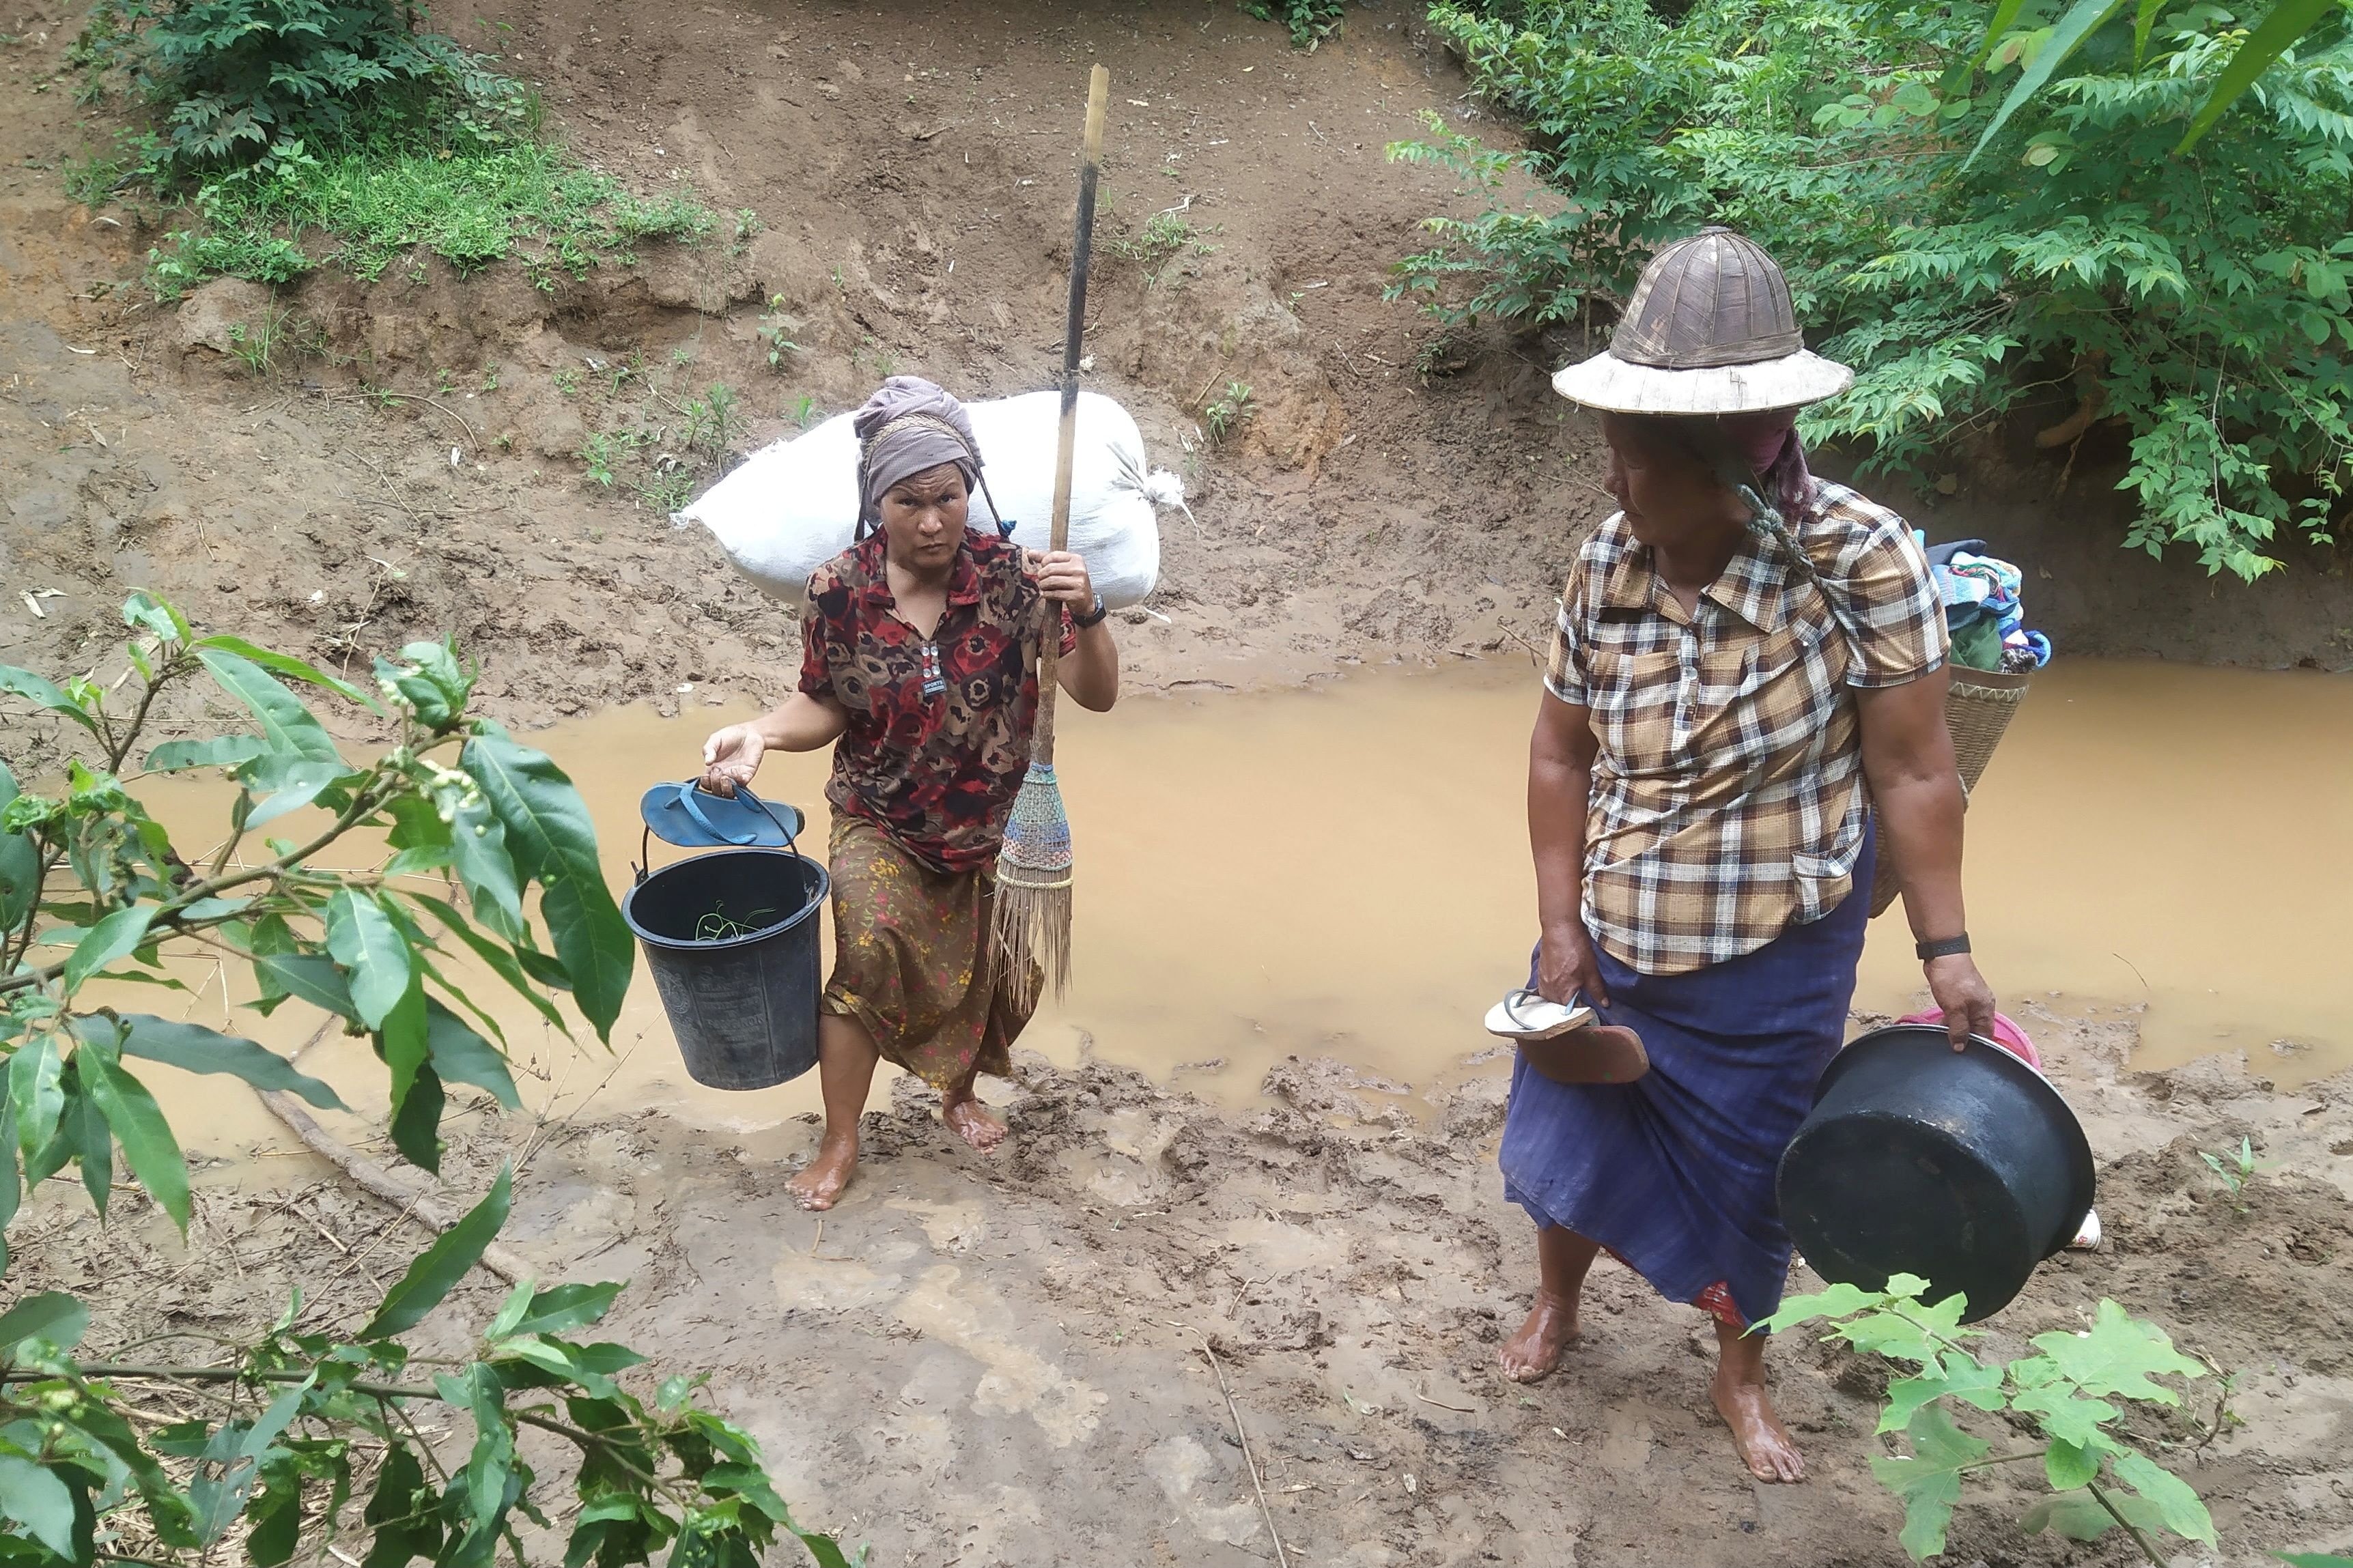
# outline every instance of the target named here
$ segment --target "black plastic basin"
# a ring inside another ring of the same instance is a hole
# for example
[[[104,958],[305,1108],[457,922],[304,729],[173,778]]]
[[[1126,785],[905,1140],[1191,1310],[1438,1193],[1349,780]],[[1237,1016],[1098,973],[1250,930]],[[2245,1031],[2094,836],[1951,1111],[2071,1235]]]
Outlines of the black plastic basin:
[[[1928,1279],[1930,1302],[1958,1291],[1968,1297],[1964,1322],[1985,1319],[2014,1299],[2039,1263],[2073,1240],[2094,1201],[2095,1168],[2084,1132],[2062,1098],[2033,1068],[1981,1037],[1957,1053],[1939,1026],[1901,1024],[1862,1036],[1833,1059],[1817,1088],[1816,1103],[1780,1160],[1777,1185],[1783,1220],[1806,1262],[1826,1280],[1877,1290],[1899,1271]]]

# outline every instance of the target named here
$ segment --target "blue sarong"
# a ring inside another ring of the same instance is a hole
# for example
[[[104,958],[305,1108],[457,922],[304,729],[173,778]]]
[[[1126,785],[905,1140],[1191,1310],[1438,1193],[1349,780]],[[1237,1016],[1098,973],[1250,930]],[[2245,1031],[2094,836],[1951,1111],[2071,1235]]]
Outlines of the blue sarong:
[[[1630,1085],[1559,1085],[1516,1059],[1500,1153],[1506,1194],[1541,1226],[1560,1226],[1603,1246],[1669,1299],[1693,1303],[1739,1327],[1767,1318],[1780,1304],[1792,1247],[1774,1194],[1777,1163],[1811,1105],[1818,1079],[1841,1046],[1869,911],[1875,846],[1867,838],[1847,899],[1818,921],[1790,928],[1762,949],[1694,971],[1666,976],[1641,975],[1595,946],[1610,1004],[1598,1009],[1604,1022],[1634,1029],[1649,1053],[1650,1071]]]

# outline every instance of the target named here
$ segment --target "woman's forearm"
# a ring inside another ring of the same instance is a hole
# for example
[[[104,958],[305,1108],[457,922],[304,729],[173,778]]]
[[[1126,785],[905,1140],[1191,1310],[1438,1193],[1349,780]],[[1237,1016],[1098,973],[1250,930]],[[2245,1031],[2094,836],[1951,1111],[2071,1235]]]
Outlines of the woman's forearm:
[[[1589,767],[1557,759],[1532,758],[1528,791],[1528,822],[1536,883],[1540,926],[1547,931],[1572,926],[1582,931],[1582,871],[1591,778]]]
[[[1541,929],[1547,933],[1572,931],[1583,938],[1582,879],[1591,788],[1592,765],[1599,748],[1588,709],[1566,703],[1548,694],[1542,700],[1531,743],[1527,802],[1530,838],[1536,879]]]
[[[1941,774],[1908,773],[1873,786],[1885,841],[1881,851],[1894,855],[1908,921],[1916,941],[1938,940],[1965,933],[1966,922],[1962,885],[1963,799],[1956,772]]]
[[[1119,687],[1118,651],[1107,620],[1079,630],[1073,651],[1060,658],[1057,668],[1059,687],[1080,705],[1092,711],[1107,711],[1115,704]]]
[[[1882,855],[1894,855],[1908,921],[1917,941],[1958,937],[1966,931],[1961,879],[1964,798],[1944,710],[1947,676],[1941,670],[1912,683],[1857,692],[1864,772],[1878,815]]]
[[[805,692],[795,692],[779,707],[753,722],[765,750],[799,752],[818,750],[839,739],[847,728],[847,714],[838,704]]]

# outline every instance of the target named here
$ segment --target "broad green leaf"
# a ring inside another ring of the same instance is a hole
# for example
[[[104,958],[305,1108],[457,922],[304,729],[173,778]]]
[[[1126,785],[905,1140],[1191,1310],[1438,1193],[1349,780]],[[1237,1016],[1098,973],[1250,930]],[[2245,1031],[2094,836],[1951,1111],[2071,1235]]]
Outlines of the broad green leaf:
[[[1822,1293],[1786,1299],[1777,1312],[1755,1326],[1755,1331],[1779,1332],[1817,1319],[1841,1319],[1860,1311],[1880,1308],[1888,1300],[1883,1292],[1866,1291],[1849,1283],[1831,1283]]]
[[[343,973],[332,959],[321,954],[257,952],[252,963],[259,977],[283,993],[349,1020],[359,1021],[357,1008]]]
[[[2046,1477],[2053,1489],[2063,1492],[2085,1487],[2099,1477],[2102,1466],[2101,1451],[2060,1439],[2054,1439],[2045,1452]]]
[[[560,1030],[565,1029],[562,1016],[524,973],[510,950],[481,936],[452,905],[433,896],[417,893],[408,895],[433,911],[446,929],[452,932],[550,1023]]]
[[[460,763],[480,787],[506,833],[506,847],[518,873],[543,885],[542,910],[556,955],[571,979],[575,1003],[607,1042],[635,968],[635,945],[604,880],[589,812],[566,776],[545,754],[521,746],[490,725],[465,744]]]
[[[299,1541],[301,1520],[300,1477],[289,1474],[282,1479],[269,1481],[247,1510],[248,1534],[244,1544],[248,1560],[258,1568],[280,1568],[291,1559]]]
[[[439,1303],[477,1262],[508,1216],[511,1198],[512,1169],[502,1168],[488,1195],[414,1260],[358,1337],[362,1342],[386,1339],[406,1331]]]
[[[199,648],[196,655],[221,687],[248,708],[260,722],[269,751],[322,762],[342,761],[332,739],[299,699],[251,660],[221,647]]]
[[[193,633],[185,616],[175,605],[142,589],[130,595],[121,607],[122,621],[127,627],[147,630],[160,640],[187,643]]]
[[[111,1044],[86,1043],[77,1056],[87,1089],[116,1138],[134,1175],[185,1235],[191,1214],[189,1179],[184,1154],[158,1104],[144,1085],[120,1066]]]
[[[438,1174],[440,1152],[438,1127],[446,1104],[441,1079],[428,1064],[416,1067],[390,1121],[389,1131],[395,1146],[406,1160],[424,1170]]]
[[[162,1062],[192,1073],[233,1075],[257,1089],[291,1092],[320,1110],[349,1110],[330,1085],[297,1071],[287,1059],[251,1040],[221,1034],[201,1026],[144,1015],[121,1015],[121,1020],[128,1031],[121,1045],[121,1055]]]
[[[29,915],[38,902],[40,864],[38,849],[28,836],[21,833],[0,833],[0,935],[12,931]],[[21,794],[17,783],[4,761],[0,763],[0,811]]]
[[[2117,1477],[2158,1510],[2166,1531],[2211,1547],[2217,1544],[2212,1521],[2207,1507],[2189,1485],[2139,1452],[2127,1450],[2114,1457],[2113,1463]]]
[[[382,909],[367,895],[347,888],[339,889],[329,899],[325,917],[325,937],[330,953],[349,976],[350,996],[360,1021],[373,1031],[383,1028],[386,1018],[414,985],[416,978],[409,949]]]
[[[486,801],[459,806],[451,824],[450,850],[454,865],[472,903],[476,917],[491,932],[512,941],[522,930],[521,890],[516,867],[508,851],[506,829]]]
[[[2110,1299],[2099,1302],[2092,1329],[2078,1333],[2057,1330],[2036,1336],[2031,1342],[2057,1366],[2062,1376],[2075,1383],[2088,1394],[2122,1396],[2177,1406],[2181,1400],[2177,1391],[2150,1381],[2153,1376],[2172,1374],[2192,1379],[2205,1375],[2205,1366],[2176,1351],[2168,1336],[2156,1325],[2134,1319]]]
[[[301,659],[259,647],[241,637],[225,635],[206,637],[190,645],[195,650],[216,649],[236,656],[274,673],[332,691],[381,715],[383,709],[373,696],[352,683],[324,672]]]
[[[430,1048],[425,995],[421,976],[412,978],[410,985],[389,1012],[377,1037],[380,1052],[389,1070],[389,1089],[394,1110],[397,1112],[420,1070],[429,1062]]]
[[[611,1398],[617,1390],[607,1376],[589,1367],[575,1348],[559,1340],[545,1339],[536,1335],[520,1335],[499,1341],[491,1347],[495,1358],[517,1360],[578,1384],[593,1397]]]
[[[1966,1301],[1957,1294],[1928,1307],[1911,1300],[1899,1300],[1891,1308],[1861,1316],[1836,1331],[1839,1336],[1859,1350],[1926,1366],[1934,1361],[1943,1343],[1968,1333],[1957,1327]]]
[[[417,1557],[438,1558],[443,1533],[434,1508],[437,1498],[426,1482],[422,1467],[415,1453],[403,1443],[392,1445],[379,1471],[376,1487],[364,1512],[364,1521],[374,1535],[363,1568],[400,1568]]]
[[[2353,1568],[2353,1559],[2328,1553],[2290,1553],[2274,1552],[2272,1555],[2294,1568]]]
[[[2339,5],[2339,0],[2280,0],[2263,22],[2242,42],[2226,65],[2174,153],[2179,156],[2200,140],[2231,107],[2281,56]]]
[[[554,1334],[596,1322],[605,1315],[626,1282],[610,1281],[599,1283],[571,1283],[534,1291],[518,1286],[518,1295],[527,1295],[512,1321],[507,1322],[502,1330],[494,1328],[493,1338],[518,1334]]]
[[[2020,108],[2035,95],[2086,37],[2122,9],[2126,0],[2074,0],[2004,100],[1962,166],[1966,169]]]
[[[2077,1394],[2063,1384],[2019,1390],[2011,1398],[2011,1408],[2036,1416],[2043,1431],[2053,1439],[2088,1447],[2108,1447],[2100,1426],[2118,1415],[2116,1407],[2105,1401]]]
[[[311,758],[272,752],[246,763],[239,771],[238,779],[258,801],[246,816],[245,828],[254,828],[308,805],[350,773],[340,760]]]
[[[23,1299],[0,1315],[0,1349],[12,1350],[26,1339],[38,1338],[62,1350],[71,1350],[87,1330],[89,1320],[87,1309],[74,1298],[61,1292],[45,1291]]]
[[[425,1002],[429,1054],[433,1070],[444,1080],[470,1084],[490,1091],[505,1109],[519,1109],[520,1097],[504,1056],[439,1002],[428,997]]]
[[[259,1463],[295,1417],[317,1375],[315,1372],[302,1382],[283,1386],[259,1415],[250,1422],[232,1422],[218,1430],[208,1444],[189,1489],[197,1536],[207,1545],[220,1539],[237,1519],[259,1475]]]
[[[9,1090],[12,1111],[21,1151],[30,1161],[54,1140],[65,1099],[61,1084],[62,1064],[53,1036],[42,1034],[28,1044],[19,1047],[8,1062]],[[27,1181],[37,1181],[42,1177],[27,1173]]]
[[[67,693],[43,677],[12,666],[0,665],[0,692],[18,695],[44,709],[69,718],[94,735],[98,732],[98,725]]]
[[[1898,1541],[1916,1562],[1943,1552],[1947,1528],[1961,1491],[1961,1467],[1985,1458],[1990,1446],[1959,1430],[1939,1405],[1929,1404],[1918,1409],[1906,1431],[1915,1453],[1911,1458],[1873,1457],[1870,1467],[1875,1478],[1904,1502],[1906,1519]]]
[[[2020,1521],[2028,1533],[2039,1533],[2047,1529],[2077,1542],[2095,1542],[2116,1525],[2116,1517],[2087,1491],[2078,1490],[2045,1498],[2031,1508]],[[2109,1493],[2109,1500],[2137,1528],[2151,1531],[2162,1529],[2154,1507],[2129,1494]]]
[[[143,903],[113,911],[97,923],[82,938],[66,961],[61,981],[69,994],[108,965],[134,952],[142,944],[160,906]]]
[[[77,1060],[69,1065],[69,1100],[60,1126],[60,1142],[69,1140],[72,1152],[79,1158],[83,1184],[101,1220],[107,1215],[113,1174],[111,1131],[97,1100],[90,1094],[80,1058],[87,1052],[77,1052]]]
[[[508,1477],[514,1462],[512,1431],[504,1419],[504,1389],[492,1367],[479,1363],[468,1367],[462,1375],[441,1374],[436,1377],[436,1387],[448,1403],[469,1411],[476,1424],[476,1440],[464,1471],[470,1534],[487,1537],[504,1510]]]
[[[267,753],[269,746],[259,736],[235,735],[196,740],[177,740],[164,742],[150,752],[143,765],[150,772],[169,773],[202,767],[237,767]]]
[[[1917,1409],[1935,1398],[1951,1395],[1989,1412],[2001,1408],[2003,1374],[2000,1367],[1988,1367],[1963,1352],[1947,1352],[1916,1376],[1895,1380],[1887,1390],[1888,1403],[1876,1429],[1880,1434],[1904,1430]]]
[[[79,1557],[73,1549],[75,1507],[71,1494],[53,1469],[17,1454],[0,1452],[0,1512],[24,1527],[26,1533],[69,1562]]]

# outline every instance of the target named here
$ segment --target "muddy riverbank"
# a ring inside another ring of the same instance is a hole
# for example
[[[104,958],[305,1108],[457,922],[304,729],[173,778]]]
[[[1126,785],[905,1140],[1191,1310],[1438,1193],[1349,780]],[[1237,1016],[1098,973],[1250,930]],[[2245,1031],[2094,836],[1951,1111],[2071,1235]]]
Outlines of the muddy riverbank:
[[[1395,1084],[1328,1060],[1281,1064],[1256,1110],[1228,1110],[1099,1062],[1066,1073],[1025,1052],[1019,1083],[992,1086],[1015,1131],[1003,1156],[986,1161],[948,1138],[909,1081],[865,1123],[870,1159],[853,1193],[822,1222],[791,1207],[781,1179],[817,1140],[808,1118],[753,1139],[626,1107],[543,1123],[470,1111],[451,1123],[450,1187],[470,1198],[504,1158],[522,1159],[509,1242],[554,1277],[632,1280],[611,1328],[672,1367],[709,1369],[720,1405],[756,1434],[801,1516],[872,1543],[879,1564],[1263,1563],[1273,1552],[1204,1342],[1233,1391],[1290,1560],[1313,1564],[1719,1564],[1725,1568],[1897,1563],[1897,1510],[1867,1472],[1882,1373],[1800,1331],[1776,1350],[1778,1400],[1809,1455],[1811,1479],[1792,1489],[1751,1485],[1706,1404],[1704,1321],[1606,1262],[1593,1279],[1585,1340],[1551,1380],[1525,1390],[1499,1378],[1493,1349],[1524,1310],[1534,1260],[1527,1222],[1502,1201],[1492,1161],[1502,1080],[1479,1075],[1445,1095],[1426,1126],[1398,1110]],[[2270,1548],[2343,1548],[2353,1530],[2353,1472],[2346,1463],[2353,1323],[2353,1085],[2342,1077],[2282,1095],[2225,1058],[2153,1076],[2133,1071],[2134,1019],[2061,1019],[2022,1009],[2102,1160],[2103,1251],[2056,1258],[1994,1323],[1990,1352],[2013,1356],[2031,1333],[2079,1325],[2102,1296],[2126,1301],[2229,1375],[2228,1418],[2216,1423],[2220,1382],[2145,1437],[2211,1500],[2222,1541],[2217,1562],[2253,1568]],[[161,1333],[248,1333],[280,1310],[296,1279],[323,1289],[322,1317],[361,1312],[420,1236],[299,1156],[207,1170],[191,1251],[127,1193],[102,1233],[77,1195],[56,1195],[21,1223],[12,1281],[119,1295],[100,1331],[108,1344]],[[2074,1548],[2015,1528],[2031,1489],[2002,1484],[1961,1508],[1948,1563],[2125,1564],[2126,1547]],[[2268,1167],[2235,1201],[2197,1157],[2246,1136]],[[451,1334],[489,1317],[497,1283],[479,1275],[441,1314]]]

